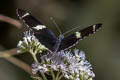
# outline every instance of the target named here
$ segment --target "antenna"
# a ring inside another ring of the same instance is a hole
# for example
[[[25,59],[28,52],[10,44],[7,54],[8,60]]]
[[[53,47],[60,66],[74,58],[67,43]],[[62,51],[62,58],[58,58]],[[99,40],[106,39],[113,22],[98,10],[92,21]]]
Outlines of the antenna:
[[[53,22],[58,30],[61,35],[62,33],[59,27],[55,21],[51,16],[50,18]]]
[[[82,26],[79,26],[74,28],[70,30],[69,30],[62,34],[64,35],[80,27]]]

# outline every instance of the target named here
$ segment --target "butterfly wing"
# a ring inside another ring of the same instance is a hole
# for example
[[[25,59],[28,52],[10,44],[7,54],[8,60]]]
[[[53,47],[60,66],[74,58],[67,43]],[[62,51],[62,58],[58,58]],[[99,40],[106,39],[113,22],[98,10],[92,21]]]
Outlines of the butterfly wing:
[[[68,49],[74,46],[76,46],[74,45],[78,43],[78,42],[91,34],[95,33],[102,25],[103,24],[96,24],[91,26],[90,26],[75,33],[69,36],[64,38],[61,43],[58,51]]]
[[[35,18],[29,13],[21,9],[17,9],[17,13],[20,19],[32,30],[35,36],[39,41],[40,42],[44,45],[49,49],[52,50],[52,49],[55,44],[57,39],[53,32],[47,28],[46,27],[45,25],[44,25],[39,21]]]

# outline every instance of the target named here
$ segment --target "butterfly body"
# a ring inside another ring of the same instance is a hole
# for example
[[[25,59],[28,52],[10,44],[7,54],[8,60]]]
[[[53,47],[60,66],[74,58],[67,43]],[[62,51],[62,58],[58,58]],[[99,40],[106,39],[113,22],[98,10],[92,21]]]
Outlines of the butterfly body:
[[[74,46],[76,46],[74,45],[78,43],[78,42],[91,34],[93,34],[103,25],[100,23],[89,26],[88,27],[74,33],[66,37],[65,38],[63,34],[60,34],[57,39],[57,37],[56,37],[54,33],[39,21],[35,18],[29,13],[23,10],[19,9],[17,9],[17,13],[20,19],[23,20],[23,21],[28,27],[29,28],[33,31],[34,35],[39,41],[41,43],[46,47],[52,52],[54,53],[59,52],[59,51],[68,49]]]
[[[58,38],[59,42],[60,42],[64,39],[64,35],[60,34]]]

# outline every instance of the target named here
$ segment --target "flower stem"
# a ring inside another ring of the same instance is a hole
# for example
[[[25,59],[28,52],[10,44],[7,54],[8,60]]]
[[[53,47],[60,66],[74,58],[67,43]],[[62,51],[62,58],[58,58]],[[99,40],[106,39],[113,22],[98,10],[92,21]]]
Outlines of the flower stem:
[[[51,73],[53,80],[57,80],[55,79],[55,75],[52,69],[51,72]]]
[[[43,73],[39,71],[42,76],[44,80],[48,80],[47,79],[44,73]]]
[[[34,53],[32,49],[29,51],[33,58],[36,63],[38,63],[38,61],[36,57],[36,53],[35,52]],[[44,73],[43,73],[39,71],[44,80],[48,80],[47,79]]]
[[[38,61],[36,57],[37,56],[33,54],[33,57],[34,61],[38,63]]]
[[[58,78],[58,80],[62,80],[60,79],[64,76],[62,75]]]
[[[59,78],[59,76],[61,72],[57,72],[56,79],[54,80],[58,80]]]

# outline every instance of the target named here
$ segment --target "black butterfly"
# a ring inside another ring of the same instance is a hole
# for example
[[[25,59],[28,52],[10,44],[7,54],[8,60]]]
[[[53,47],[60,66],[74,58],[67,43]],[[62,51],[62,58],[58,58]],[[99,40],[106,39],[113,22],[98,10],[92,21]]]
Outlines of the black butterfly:
[[[77,43],[84,38],[88,36],[90,35],[88,34],[92,34],[96,32],[102,25],[101,23],[97,24],[95,24],[79,31],[74,33],[74,34],[71,35],[64,38],[64,35],[61,35],[57,38],[52,31],[45,27],[47,26],[44,25],[35,18],[29,13],[21,9],[17,9],[17,13],[20,19],[22,19],[27,25],[34,33],[34,35],[39,41],[40,42],[51,51],[53,52],[57,52],[59,51],[68,49],[75,45]]]

